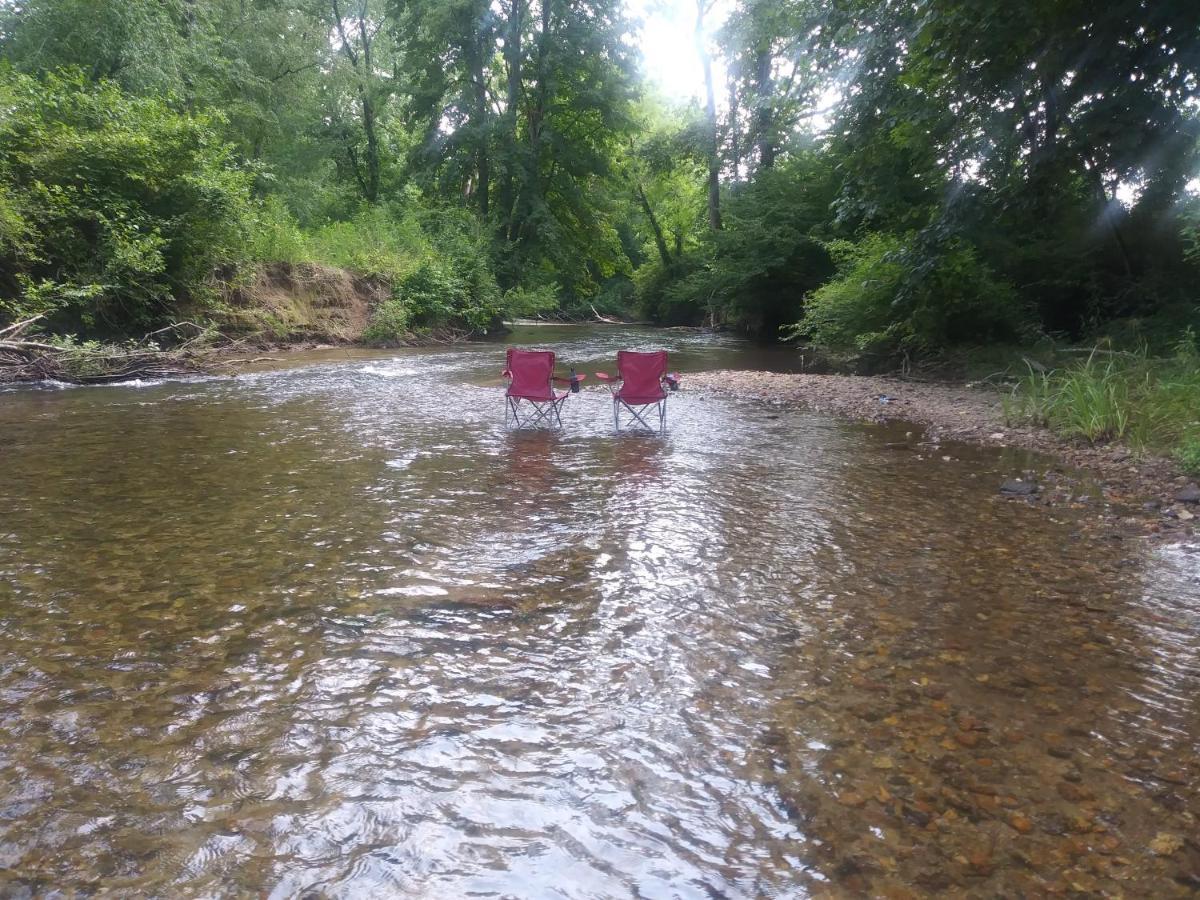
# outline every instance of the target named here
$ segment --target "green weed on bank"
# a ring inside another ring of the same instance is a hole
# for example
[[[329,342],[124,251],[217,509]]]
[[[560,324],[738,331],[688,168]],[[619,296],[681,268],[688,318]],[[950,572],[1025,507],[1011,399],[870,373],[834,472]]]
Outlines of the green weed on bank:
[[[1200,354],[1190,329],[1182,338],[1173,357],[1153,358],[1144,353],[1122,353],[1096,347],[1080,360],[1053,368],[1030,368],[1019,380],[1005,403],[1005,415],[1010,424],[1025,422],[1047,427],[1063,435],[1096,443],[1120,441],[1134,448],[1174,456],[1187,471],[1200,474]]]

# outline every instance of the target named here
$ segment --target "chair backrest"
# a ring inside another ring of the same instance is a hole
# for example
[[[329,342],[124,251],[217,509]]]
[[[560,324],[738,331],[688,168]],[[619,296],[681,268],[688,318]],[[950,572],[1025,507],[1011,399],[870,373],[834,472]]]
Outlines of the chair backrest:
[[[622,350],[617,353],[618,376],[622,379],[622,393],[631,396],[658,396],[662,394],[661,380],[667,373],[667,351],[639,352]]]
[[[506,367],[512,380],[507,393],[513,396],[534,397],[553,397],[553,390],[551,381],[557,357],[553,351],[535,351],[510,348],[507,350]]]

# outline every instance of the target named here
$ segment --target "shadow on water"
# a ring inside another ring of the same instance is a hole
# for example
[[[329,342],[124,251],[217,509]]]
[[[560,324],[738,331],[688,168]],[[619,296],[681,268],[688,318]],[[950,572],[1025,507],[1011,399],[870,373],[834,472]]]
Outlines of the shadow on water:
[[[1111,538],[1093,519],[997,500],[994,488],[1015,462],[991,451],[944,447],[935,454],[893,431],[684,392],[672,397],[669,435],[613,435],[607,395],[593,389],[568,399],[563,432],[505,432],[496,372],[497,346],[320,356],[309,365],[227,379],[103,389],[7,392],[0,406],[0,894],[108,891],[130,896],[257,893],[266,895],[567,896],[1039,895],[1052,891],[1184,896],[1200,868],[1196,842],[1200,567],[1189,547],[1151,551]],[[664,341],[681,370],[753,364],[759,352],[724,336],[582,328],[538,330],[537,341],[589,372],[622,346]]]

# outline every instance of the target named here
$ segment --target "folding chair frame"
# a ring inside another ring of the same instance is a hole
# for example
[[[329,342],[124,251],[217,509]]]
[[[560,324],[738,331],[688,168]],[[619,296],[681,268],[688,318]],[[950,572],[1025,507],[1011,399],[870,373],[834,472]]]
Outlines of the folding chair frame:
[[[620,418],[621,408],[624,407],[636,422],[640,424],[641,428],[652,433],[656,430],[642,417],[652,408],[656,409],[658,416],[659,423],[657,431],[661,433],[666,431],[666,398],[646,404],[630,404],[614,393],[613,399],[614,405],[614,427],[617,432],[621,430]]]
[[[613,403],[614,429],[621,432],[621,411],[623,407],[631,418],[630,428],[636,430],[637,426],[642,430],[652,433],[666,433],[666,406],[668,397],[667,390],[676,391],[678,383],[678,376],[664,371],[659,374],[657,384],[661,397],[643,402],[627,399],[622,396],[625,382],[620,372],[621,358],[622,353],[618,353],[618,373],[616,377],[601,373],[596,373],[598,378],[608,385],[612,395]],[[658,427],[656,430],[651,423],[651,410],[658,415]],[[665,367],[666,356],[665,352],[660,352]],[[647,391],[644,395],[654,396]],[[640,385],[643,389],[648,385]]]
[[[521,429],[534,427],[541,423],[548,424],[552,427],[560,429],[564,426],[561,419],[561,408],[566,399],[566,396],[553,400],[537,401],[525,398],[506,396],[505,426]],[[528,403],[531,408],[523,417],[521,413],[523,402]]]

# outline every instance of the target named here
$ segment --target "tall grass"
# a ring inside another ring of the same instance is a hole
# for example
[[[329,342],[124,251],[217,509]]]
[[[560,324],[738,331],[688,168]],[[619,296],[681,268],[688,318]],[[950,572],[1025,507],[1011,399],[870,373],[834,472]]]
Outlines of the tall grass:
[[[1084,359],[1051,369],[1032,368],[1020,379],[1005,404],[1005,414],[1010,423],[1029,422],[1050,428],[1062,434],[1094,443],[1120,441],[1136,449],[1175,455],[1187,469],[1200,473],[1200,357],[1193,334],[1188,330],[1181,339],[1173,357],[1153,358],[1144,353],[1122,353],[1095,347]]]
[[[399,282],[434,253],[418,221],[408,216],[395,218],[382,208],[365,209],[349,221],[333,222],[312,230],[302,230],[282,200],[269,196],[258,211],[249,248],[251,259],[267,263],[281,262],[295,264],[307,263],[328,265]]]

